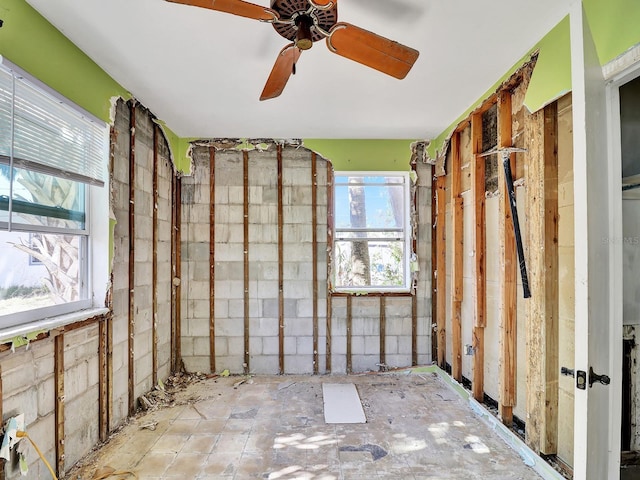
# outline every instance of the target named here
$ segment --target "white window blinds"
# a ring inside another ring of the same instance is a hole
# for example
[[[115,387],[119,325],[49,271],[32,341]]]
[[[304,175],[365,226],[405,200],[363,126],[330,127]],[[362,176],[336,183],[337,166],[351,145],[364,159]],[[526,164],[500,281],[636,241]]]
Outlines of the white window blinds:
[[[19,69],[0,57],[0,164],[8,164],[12,162],[13,166],[68,178],[78,181],[102,186],[104,182],[105,161],[107,149],[106,125],[59,95],[48,92],[35,80],[31,80]]]

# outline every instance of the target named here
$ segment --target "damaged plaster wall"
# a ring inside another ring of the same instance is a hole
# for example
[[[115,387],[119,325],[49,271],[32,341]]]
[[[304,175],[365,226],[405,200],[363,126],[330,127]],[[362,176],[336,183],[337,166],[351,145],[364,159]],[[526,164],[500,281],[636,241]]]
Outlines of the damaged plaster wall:
[[[347,312],[347,298],[343,295],[330,296],[331,312],[330,359],[326,358],[327,332],[327,200],[329,196],[328,161],[316,155],[316,177],[312,175],[312,152],[297,145],[282,144],[282,238],[278,229],[278,144],[271,142],[250,151],[218,143],[199,142],[194,148],[194,167],[192,176],[182,178],[182,355],[187,371],[229,370],[233,373],[326,373],[328,359],[331,372],[379,370],[381,361],[381,305],[384,304],[385,329],[384,333],[385,365],[391,367],[412,365],[414,353],[419,364],[431,361],[430,328],[430,252],[431,223],[430,165],[419,163],[416,211],[420,218],[418,247],[420,273],[417,284],[415,335],[417,351],[413,352],[413,299],[411,295],[399,297],[352,296],[350,316]],[[312,185],[317,182],[316,240],[313,244]],[[279,289],[279,247],[282,251],[282,300]],[[245,207],[247,212],[247,273],[245,278]],[[351,344],[347,345],[347,317],[351,320]],[[281,313],[283,318],[282,339],[278,336]],[[214,298],[212,323],[210,312],[211,294]],[[314,352],[314,328],[317,328],[317,346]],[[211,333],[216,354],[211,358]],[[245,158],[247,163],[247,183],[244,179]],[[314,251],[316,256],[316,278],[313,267]],[[314,318],[314,287],[317,293]],[[211,266],[212,246],[215,260]],[[215,221],[212,237],[211,218]]]

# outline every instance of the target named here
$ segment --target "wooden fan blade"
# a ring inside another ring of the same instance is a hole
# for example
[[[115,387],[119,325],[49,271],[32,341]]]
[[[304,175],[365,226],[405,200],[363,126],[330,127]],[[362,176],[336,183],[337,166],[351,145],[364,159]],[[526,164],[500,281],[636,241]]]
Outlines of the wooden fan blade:
[[[277,13],[269,8],[241,0],[166,0],[170,2],[210,9],[253,19],[267,21],[272,21],[280,17]]]
[[[312,0],[312,3],[321,7],[324,7],[330,4],[336,5],[337,4],[337,0]]]
[[[418,51],[348,23],[340,22],[333,26],[327,39],[327,46],[332,52],[399,79],[404,79],[413,66],[419,55]]]
[[[301,50],[292,43],[283,48],[279,54],[261,95],[260,99],[261,101],[278,97],[283,91],[301,54]]]

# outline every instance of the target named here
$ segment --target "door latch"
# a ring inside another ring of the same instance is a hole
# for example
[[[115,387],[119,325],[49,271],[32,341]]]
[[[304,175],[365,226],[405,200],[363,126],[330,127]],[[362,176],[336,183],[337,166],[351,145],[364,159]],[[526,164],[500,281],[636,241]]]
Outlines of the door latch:
[[[592,367],[590,367],[589,374],[589,387],[591,388],[593,385],[593,383],[598,382],[604,385],[609,385],[610,383],[610,377],[606,375],[599,375],[594,372]]]
[[[566,367],[561,367],[560,373],[566,376],[570,376],[576,378],[576,386],[578,389],[585,390],[587,381],[587,372],[580,370],[575,371]],[[599,375],[594,372],[592,367],[590,367],[589,374],[589,387],[591,388],[593,384],[597,382],[606,385],[610,385],[610,377],[606,375]]]

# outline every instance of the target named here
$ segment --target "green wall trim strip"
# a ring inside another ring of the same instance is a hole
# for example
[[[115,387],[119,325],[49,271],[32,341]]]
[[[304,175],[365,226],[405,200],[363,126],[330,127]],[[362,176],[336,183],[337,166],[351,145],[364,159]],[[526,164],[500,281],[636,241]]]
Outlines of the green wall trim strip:
[[[0,0],[0,17],[3,21],[3,25],[0,29],[0,54],[41,81],[104,121],[110,124],[111,97],[131,98],[130,94],[37,12],[23,0]]]
[[[304,139],[303,146],[320,154],[326,159],[331,161],[336,171],[410,171],[411,145],[417,140],[381,139]]]

